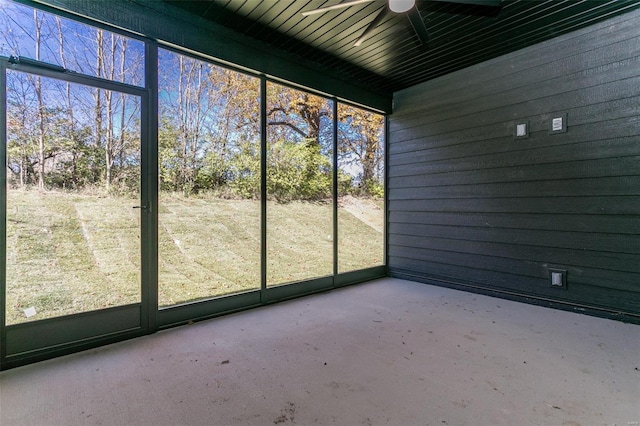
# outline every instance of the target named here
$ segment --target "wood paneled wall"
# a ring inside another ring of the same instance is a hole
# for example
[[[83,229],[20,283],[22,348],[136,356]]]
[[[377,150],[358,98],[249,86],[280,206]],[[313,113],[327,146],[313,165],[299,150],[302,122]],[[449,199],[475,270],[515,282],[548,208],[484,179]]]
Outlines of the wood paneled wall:
[[[589,308],[636,321],[640,314],[640,12],[635,11],[596,25],[466,69],[394,94],[394,110],[389,123],[389,160],[388,164],[389,230],[388,260],[390,275],[512,297],[526,296],[535,301],[560,302],[562,307]],[[567,288],[551,287],[548,268],[567,270]],[[567,113],[567,133],[550,134],[551,120]],[[514,139],[514,128],[519,123],[529,124],[529,137]]]

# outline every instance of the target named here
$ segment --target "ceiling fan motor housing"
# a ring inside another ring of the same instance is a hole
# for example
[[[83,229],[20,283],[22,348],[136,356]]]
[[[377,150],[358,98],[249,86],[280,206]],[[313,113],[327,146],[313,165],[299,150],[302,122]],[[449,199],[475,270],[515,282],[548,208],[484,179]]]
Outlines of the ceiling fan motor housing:
[[[389,9],[393,12],[397,13],[401,13],[409,11],[411,8],[415,6],[415,0],[389,0]]]

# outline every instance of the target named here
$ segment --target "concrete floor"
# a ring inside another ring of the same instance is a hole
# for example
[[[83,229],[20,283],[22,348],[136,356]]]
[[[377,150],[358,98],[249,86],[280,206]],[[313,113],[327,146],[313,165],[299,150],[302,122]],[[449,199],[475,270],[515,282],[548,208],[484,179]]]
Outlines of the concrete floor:
[[[0,424],[5,425],[168,425],[191,424],[222,425],[553,425],[638,425],[640,421],[640,326],[555,310],[394,279],[385,279],[190,325],[129,341],[0,373]]]

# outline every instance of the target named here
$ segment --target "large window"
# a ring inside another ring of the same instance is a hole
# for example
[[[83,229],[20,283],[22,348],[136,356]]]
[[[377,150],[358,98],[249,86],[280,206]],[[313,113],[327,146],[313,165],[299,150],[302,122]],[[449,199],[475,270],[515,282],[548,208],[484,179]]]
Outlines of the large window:
[[[140,223],[133,207],[140,205],[140,167],[141,103],[138,95],[81,84],[82,76],[71,81],[45,77],[36,73],[7,70],[6,77],[6,192],[6,324],[13,324],[140,302]],[[2,2],[0,12],[1,54],[44,62],[112,81],[142,85],[143,43],[106,31],[13,3]]]
[[[281,85],[268,83],[267,91],[267,282],[270,286],[331,275],[333,271],[332,172],[333,133],[332,129],[333,111],[333,101]]]
[[[339,103],[338,111],[338,273],[384,265],[384,232],[385,222],[384,199],[384,116],[359,108]]]
[[[140,205],[140,106],[138,97],[9,70],[7,74],[7,233],[6,252],[7,324],[82,312],[140,301],[140,243],[139,222],[132,207]],[[105,103],[96,109],[97,99],[103,99]]]
[[[259,79],[167,50],[159,49],[159,100],[160,110],[159,143],[159,293],[160,307],[260,288],[260,125],[259,116],[260,98]]]
[[[251,72],[242,72],[226,64],[102,25],[90,25],[7,0],[0,0],[0,136],[4,141],[0,157],[4,162],[0,200],[0,239],[5,257],[0,259],[0,319],[0,361],[43,356],[98,342],[144,334],[167,326],[384,275],[384,116]]]

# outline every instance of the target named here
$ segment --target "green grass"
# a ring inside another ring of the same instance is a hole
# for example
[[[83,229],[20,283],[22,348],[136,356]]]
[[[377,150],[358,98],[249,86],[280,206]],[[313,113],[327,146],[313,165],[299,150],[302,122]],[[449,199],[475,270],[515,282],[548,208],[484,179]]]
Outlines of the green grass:
[[[7,201],[7,324],[12,324],[131,303],[140,302],[140,245],[139,210],[130,208],[139,203],[132,199],[65,193],[9,190]],[[251,200],[228,200],[211,197],[187,198],[162,193],[159,227],[159,298],[161,307],[260,288],[260,202]],[[270,286],[324,276],[332,274],[332,212],[330,203],[295,202],[283,204],[269,202],[267,218],[267,279]],[[339,272],[382,264],[382,241],[383,215],[380,203],[369,200],[349,199],[339,210]],[[24,309],[34,307],[38,313],[29,319],[25,318]]]
[[[159,222],[159,299],[162,306],[258,288],[260,281],[260,205],[252,200],[188,199],[162,194]]]
[[[139,301],[139,231],[135,216],[123,207],[124,203],[131,204],[130,200],[113,199],[58,193],[40,193],[36,191],[8,191],[7,200],[7,324],[25,321],[23,309],[34,307],[38,313],[33,319],[39,319],[102,308]]]
[[[330,203],[312,203],[299,201],[285,204],[268,203],[267,210],[267,285],[269,286],[298,281],[316,277],[327,276],[333,274],[332,233],[332,207]]]

